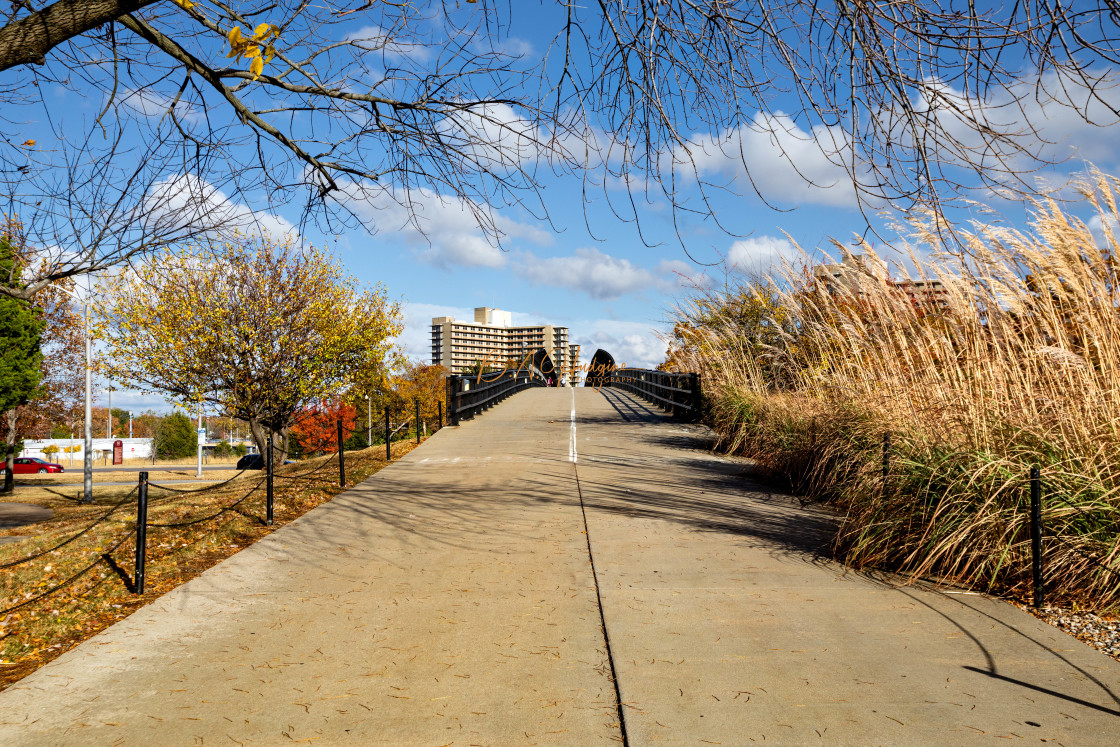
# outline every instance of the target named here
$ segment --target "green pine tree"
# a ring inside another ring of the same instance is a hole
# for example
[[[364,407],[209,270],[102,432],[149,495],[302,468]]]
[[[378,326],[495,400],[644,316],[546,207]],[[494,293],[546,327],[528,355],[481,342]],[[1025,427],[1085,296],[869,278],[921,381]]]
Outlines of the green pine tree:
[[[8,431],[6,441],[6,464],[3,493],[14,490],[12,467],[18,435],[11,426],[15,418],[7,418],[9,411],[28,402],[39,386],[42,372],[42,354],[40,348],[43,320],[39,311],[27,303],[0,293],[0,417],[4,418]],[[6,236],[0,236],[0,282],[11,287],[19,287],[21,272],[14,249]]]
[[[195,427],[190,418],[183,414],[177,412],[163,418],[156,430],[153,444],[158,458],[167,459],[185,458],[196,454],[197,446],[197,435]]]

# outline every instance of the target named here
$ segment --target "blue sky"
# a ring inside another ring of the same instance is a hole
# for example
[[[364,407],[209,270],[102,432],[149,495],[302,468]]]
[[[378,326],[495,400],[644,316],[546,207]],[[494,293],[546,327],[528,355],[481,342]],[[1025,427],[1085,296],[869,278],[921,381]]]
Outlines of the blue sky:
[[[674,214],[665,198],[654,189],[648,195],[609,176],[553,175],[541,169],[541,196],[548,221],[522,207],[495,207],[495,217],[505,236],[500,247],[489,241],[462,203],[418,189],[406,196],[419,207],[420,231],[395,203],[342,196],[375,232],[356,227],[341,234],[326,234],[304,225],[304,240],[333,250],[354,276],[367,283],[384,283],[392,297],[404,300],[407,328],[399,341],[410,359],[429,359],[429,323],[434,315],[470,319],[475,306],[490,306],[512,311],[515,323],[550,323],[567,326],[586,360],[600,346],[631,366],[654,366],[664,358],[665,346],[659,335],[669,331],[673,307],[695,282],[722,282],[727,270],[768,271],[781,257],[796,258],[790,238],[813,255],[833,237],[845,242],[866,231],[869,217],[860,211],[844,171],[823,157],[816,143],[830,134],[800,117],[761,117],[752,125],[735,132],[693,134],[695,166],[703,178],[724,186],[711,197],[720,223]],[[1055,159],[1073,158],[1068,164],[1032,176],[1058,184],[1089,159],[1107,171],[1117,171],[1116,127],[1089,127],[1069,110],[1039,100],[1027,114],[1042,124],[1043,154]],[[526,64],[542,60],[552,40],[556,7],[531,3],[512,9],[511,22],[497,37],[497,46],[521,55]],[[231,209],[254,215],[262,225],[284,230],[299,224],[302,204],[280,205],[251,201],[251,195],[231,202]],[[134,410],[167,408],[162,398],[137,392],[115,392],[113,405]],[[426,46],[402,44],[386,54],[421,64],[435,52]],[[1022,220],[1022,206],[977,192],[1014,223]],[[629,214],[633,193],[637,222],[620,220],[616,213]],[[751,168],[752,185],[739,159],[726,154],[727,149],[740,154]],[[698,200],[698,191],[685,188],[682,197]],[[438,37],[438,29],[426,28],[421,36]],[[885,230],[883,221],[872,216],[874,227]],[[770,204],[754,193],[757,186]]]

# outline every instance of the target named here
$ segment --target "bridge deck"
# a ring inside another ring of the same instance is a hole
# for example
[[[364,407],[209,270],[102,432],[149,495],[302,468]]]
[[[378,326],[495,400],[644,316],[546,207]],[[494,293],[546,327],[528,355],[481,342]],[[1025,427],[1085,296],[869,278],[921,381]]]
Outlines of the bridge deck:
[[[612,670],[617,674],[629,743],[748,744],[980,743],[999,737],[1113,745],[1120,723],[1120,665],[1013,608],[985,598],[894,586],[846,571],[816,553],[831,517],[765,491],[742,476],[742,464],[696,449],[704,431],[669,421],[629,394],[540,388],[519,394],[474,421],[441,432],[403,460],[218,566],[0,693],[0,744],[284,743],[304,741],[420,745],[620,743],[622,736]]]

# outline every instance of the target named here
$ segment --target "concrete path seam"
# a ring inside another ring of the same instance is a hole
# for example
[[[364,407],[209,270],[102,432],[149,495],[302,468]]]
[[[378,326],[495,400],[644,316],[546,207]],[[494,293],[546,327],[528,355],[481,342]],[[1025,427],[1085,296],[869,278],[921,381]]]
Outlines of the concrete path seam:
[[[616,698],[617,713],[623,746],[629,747],[629,742],[619,682],[607,627],[601,592],[591,544],[587,514],[580,483],[575,453],[576,428],[574,393],[573,389],[569,454],[572,465],[582,514],[587,550],[596,596],[605,648]]]
[[[577,465],[573,464],[573,470],[582,513],[587,550],[596,594],[596,598],[611,676],[615,693],[618,718],[623,747],[629,747],[629,742],[623,705],[618,677],[606,622],[602,598],[591,545],[587,515],[580,484]]]

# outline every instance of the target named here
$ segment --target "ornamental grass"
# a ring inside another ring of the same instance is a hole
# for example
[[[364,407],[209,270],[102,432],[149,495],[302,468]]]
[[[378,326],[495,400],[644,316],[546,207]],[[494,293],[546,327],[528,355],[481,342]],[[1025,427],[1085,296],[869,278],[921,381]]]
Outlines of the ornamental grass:
[[[909,273],[926,286],[900,285],[901,268],[890,266],[864,245],[862,264],[849,282],[790,267],[778,275],[714,291],[700,291],[678,308],[674,360],[683,370],[701,370],[710,402],[710,419],[724,449],[750,457],[809,497],[836,505],[842,518],[834,543],[838,557],[856,567],[890,568],[915,577],[937,577],[993,593],[1029,598],[1031,585],[1028,472],[1035,465],[1042,470],[1044,550],[1048,600],[1114,611],[1120,604],[1120,281],[1116,179],[1097,174],[1080,186],[1078,209],[1092,208],[1095,232],[1052,200],[1034,202],[1028,231],[978,224],[952,230],[963,250],[945,251],[946,226],[926,216],[909,223]],[[888,473],[883,473],[883,433],[891,433]],[[927,296],[920,291],[933,281],[941,284]]]

